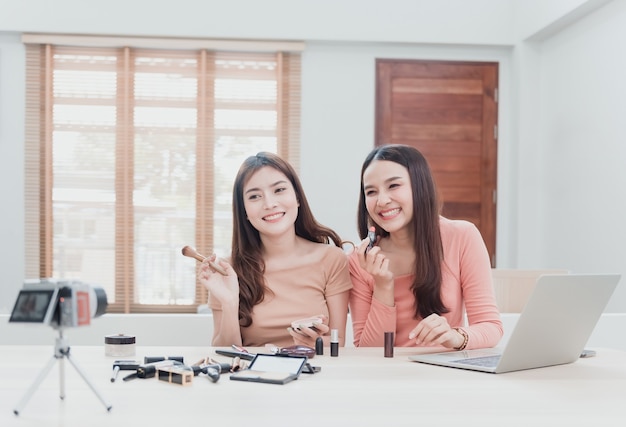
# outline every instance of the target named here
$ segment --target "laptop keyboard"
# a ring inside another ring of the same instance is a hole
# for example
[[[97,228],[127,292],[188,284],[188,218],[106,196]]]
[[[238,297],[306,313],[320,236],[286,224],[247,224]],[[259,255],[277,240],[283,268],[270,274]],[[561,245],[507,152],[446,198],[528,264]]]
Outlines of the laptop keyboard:
[[[461,363],[474,366],[491,367],[496,367],[500,359],[501,355],[491,355],[493,356],[488,356],[471,358],[454,360],[453,362],[457,363]]]

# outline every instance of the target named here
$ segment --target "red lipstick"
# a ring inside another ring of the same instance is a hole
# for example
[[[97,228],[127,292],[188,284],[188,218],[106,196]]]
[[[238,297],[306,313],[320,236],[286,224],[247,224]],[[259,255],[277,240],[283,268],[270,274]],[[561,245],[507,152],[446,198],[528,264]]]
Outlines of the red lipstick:
[[[368,234],[369,242],[365,252],[366,253],[373,247],[375,242],[376,242],[376,235],[375,231],[376,231],[374,226],[371,226],[369,229]]]

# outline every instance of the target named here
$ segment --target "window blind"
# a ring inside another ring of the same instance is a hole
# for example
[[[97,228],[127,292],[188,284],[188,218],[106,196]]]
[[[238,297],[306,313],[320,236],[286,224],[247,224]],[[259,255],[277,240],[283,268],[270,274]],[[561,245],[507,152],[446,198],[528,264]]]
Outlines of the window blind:
[[[196,282],[196,262],[180,254],[184,245],[192,245],[205,255],[229,256],[232,230],[231,200],[233,179],[243,159],[260,151],[277,152],[299,169],[300,83],[300,52],[248,52],[199,49],[161,49],[125,47],[94,47],[27,43],[26,164],[26,276],[81,280],[104,287],[109,299],[109,312],[192,312],[207,299],[206,290]]]

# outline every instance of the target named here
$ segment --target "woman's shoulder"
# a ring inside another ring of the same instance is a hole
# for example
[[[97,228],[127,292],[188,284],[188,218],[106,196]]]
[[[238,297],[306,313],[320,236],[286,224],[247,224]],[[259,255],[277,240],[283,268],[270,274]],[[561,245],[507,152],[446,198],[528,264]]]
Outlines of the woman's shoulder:
[[[451,219],[440,216],[440,232],[443,240],[470,239],[476,237],[480,237],[480,233],[477,227],[472,222],[465,220]]]
[[[325,258],[333,259],[337,259],[347,261],[347,257],[343,249],[331,243],[328,244],[324,243],[318,243],[318,248]]]
[[[477,229],[475,225],[471,222],[466,220],[455,219],[451,219],[441,216],[440,217],[440,229],[442,233],[447,232],[455,233],[456,232],[461,232],[465,233],[470,232]]]
[[[346,260],[346,255],[343,250],[343,249],[339,247],[332,243],[324,243],[314,242],[306,240],[305,242],[306,248],[307,246],[306,252],[310,253],[315,254],[317,258],[321,259]]]

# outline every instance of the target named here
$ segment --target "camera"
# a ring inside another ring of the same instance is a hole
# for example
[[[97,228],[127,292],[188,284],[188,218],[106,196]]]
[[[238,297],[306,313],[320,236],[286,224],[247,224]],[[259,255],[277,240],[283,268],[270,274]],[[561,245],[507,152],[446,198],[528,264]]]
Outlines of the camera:
[[[10,317],[9,322],[44,324],[49,325],[56,329],[89,325],[92,318],[98,317],[105,313],[108,305],[107,297],[103,288],[91,285],[75,280],[60,280],[48,278],[26,280],[19,293]]]

